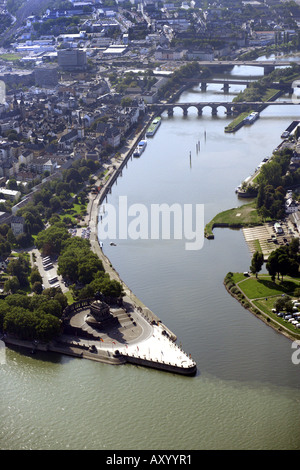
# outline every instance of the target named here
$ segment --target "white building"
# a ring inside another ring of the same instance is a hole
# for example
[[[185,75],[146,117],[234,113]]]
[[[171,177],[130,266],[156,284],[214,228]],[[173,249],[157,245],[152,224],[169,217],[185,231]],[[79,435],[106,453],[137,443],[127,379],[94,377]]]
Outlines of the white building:
[[[294,212],[298,211],[298,203],[295,201],[291,198],[291,197],[287,199],[285,203],[285,212],[288,214],[294,213]]]

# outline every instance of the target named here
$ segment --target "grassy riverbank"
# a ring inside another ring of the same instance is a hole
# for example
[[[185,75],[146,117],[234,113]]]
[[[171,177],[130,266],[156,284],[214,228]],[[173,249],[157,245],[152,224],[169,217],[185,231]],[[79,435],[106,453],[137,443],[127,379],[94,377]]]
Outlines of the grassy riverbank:
[[[228,133],[234,132],[238,130],[243,124],[245,119],[250,113],[254,111],[249,108],[248,110],[239,114],[230,124],[225,127],[225,132]],[[264,102],[271,101],[275,100],[281,92],[275,89],[270,88],[269,87],[261,97],[262,105],[263,107],[264,103]]]
[[[261,225],[263,221],[256,208],[256,202],[252,201],[251,203],[243,205],[239,207],[230,209],[222,212],[218,214],[206,225],[205,230],[205,238],[214,238],[213,229],[217,227],[240,228],[250,226]]]
[[[225,132],[228,133],[234,132],[240,128],[243,124],[244,119],[249,115],[249,111],[239,114],[230,124],[228,124],[225,128]]]
[[[288,296],[292,299],[299,300],[294,294],[296,289],[300,288],[300,278],[292,278],[286,275],[283,281],[273,281],[270,275],[262,274],[257,278],[253,276],[247,277],[242,273],[228,273],[224,280],[224,284],[228,292],[235,298],[247,309],[267,324],[282,334],[293,340],[300,339],[300,330],[294,326],[286,320],[285,320],[272,311],[276,300],[281,299],[283,295]]]

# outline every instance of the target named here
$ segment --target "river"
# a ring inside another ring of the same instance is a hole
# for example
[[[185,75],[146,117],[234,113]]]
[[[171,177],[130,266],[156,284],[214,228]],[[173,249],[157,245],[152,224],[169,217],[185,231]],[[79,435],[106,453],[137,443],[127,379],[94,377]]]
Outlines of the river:
[[[116,247],[104,242],[104,251],[122,278],[132,290],[177,336],[183,347],[197,361],[198,373],[192,378],[134,366],[111,366],[90,361],[40,353],[34,356],[7,349],[5,364],[0,365],[1,416],[0,447],[4,449],[61,449],[136,450],[285,449],[300,449],[300,365],[292,363],[292,342],[280,335],[252,315],[227,293],[222,283],[227,271],[248,271],[251,257],[241,230],[215,229],[215,240],[205,240],[203,248],[196,251],[185,251],[183,240],[116,240]],[[291,122],[299,117],[295,106],[288,106],[266,108],[253,126],[241,128],[236,134],[224,134],[224,128],[231,120],[221,110],[213,117],[208,107],[200,118],[192,108],[186,118],[178,107],[172,117],[163,114],[162,124],[141,157],[130,159],[107,201],[117,206],[119,196],[128,196],[128,204],[177,203],[204,204],[205,223],[220,211],[243,204],[233,191],[280,142],[280,135]],[[230,100],[243,86],[234,84],[226,95],[218,85],[210,85],[205,93],[198,86],[182,94],[180,100],[186,102],[210,100]],[[236,77],[255,75],[257,69],[237,67],[229,74]],[[200,151],[196,151],[196,143],[200,141]]]

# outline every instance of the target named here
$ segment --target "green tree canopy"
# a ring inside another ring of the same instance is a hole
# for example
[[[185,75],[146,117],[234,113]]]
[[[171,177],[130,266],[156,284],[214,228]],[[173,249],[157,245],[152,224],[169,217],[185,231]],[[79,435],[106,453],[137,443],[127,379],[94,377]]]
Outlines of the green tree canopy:
[[[255,274],[257,278],[258,275],[258,272],[261,271],[264,261],[264,257],[262,252],[256,251],[253,255],[250,268],[251,273]]]

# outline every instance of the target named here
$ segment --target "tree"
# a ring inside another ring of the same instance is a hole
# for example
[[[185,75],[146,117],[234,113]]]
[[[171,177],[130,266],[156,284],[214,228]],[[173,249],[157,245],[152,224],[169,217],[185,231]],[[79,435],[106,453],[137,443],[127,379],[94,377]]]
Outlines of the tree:
[[[18,256],[20,257],[11,260],[7,267],[7,271],[9,275],[14,276],[16,276],[19,282],[21,288],[22,287],[27,287],[28,285],[28,277],[30,270],[29,262],[27,258],[23,255]]]
[[[268,271],[271,276],[275,278],[276,274],[277,274],[279,280],[279,275],[281,275],[283,280],[283,275],[297,276],[299,272],[299,265],[298,252],[296,251],[298,244],[294,243],[291,250],[289,246],[282,246],[272,252],[269,256],[266,266]]]
[[[39,295],[42,294],[43,290],[43,288],[41,282],[37,281],[35,282],[34,282],[32,286],[32,290],[34,293]]]
[[[279,270],[278,257],[275,250],[269,255],[268,260],[266,264],[266,267],[273,280],[275,280],[275,277],[277,273],[278,275],[278,280],[279,278]]]
[[[56,224],[52,225],[47,229],[39,233],[36,239],[36,244],[38,248],[42,251],[44,255],[48,255],[59,254],[65,241],[71,237],[66,228],[63,224],[59,223],[54,223]]]
[[[285,296],[277,299],[274,304],[274,308],[276,309],[276,312],[280,312],[282,310],[289,309],[291,304],[293,305],[289,296]]]
[[[286,253],[280,253],[278,257],[278,268],[283,280],[283,276],[288,274],[289,270],[289,259]]]
[[[11,291],[13,293],[17,292],[19,290],[20,286],[20,284],[17,277],[15,276],[14,276],[4,282],[4,291],[7,292]]]
[[[300,288],[298,288],[300,287],[296,288],[294,292],[294,296],[299,298],[300,296]]]
[[[251,273],[255,274],[257,279],[258,276],[258,273],[262,268],[264,261],[263,253],[256,251],[253,255],[250,268]]]
[[[34,267],[31,272],[30,277],[30,282],[32,285],[37,282],[42,283],[42,278],[37,267]]]

